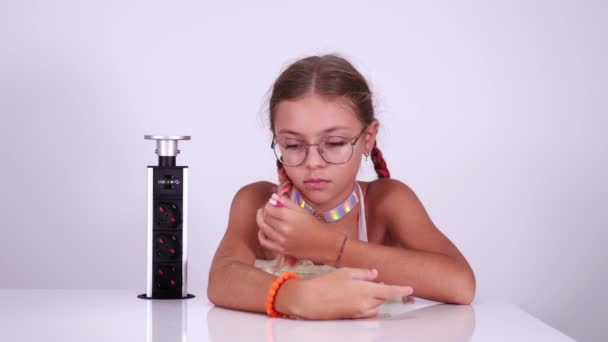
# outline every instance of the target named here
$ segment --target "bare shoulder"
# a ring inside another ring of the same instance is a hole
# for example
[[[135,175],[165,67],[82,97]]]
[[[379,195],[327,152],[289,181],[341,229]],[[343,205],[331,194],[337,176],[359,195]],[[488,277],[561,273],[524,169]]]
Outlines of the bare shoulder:
[[[237,201],[243,201],[251,203],[259,204],[263,204],[270,197],[272,193],[276,191],[277,185],[273,183],[266,181],[259,181],[252,183],[248,184],[240,188],[235,195],[233,200],[233,204]]]
[[[272,193],[276,191],[278,185],[265,181],[260,181],[248,184],[240,188],[236,193],[232,201],[230,212],[229,223],[229,230],[233,225],[230,224],[236,220],[243,224],[243,222],[240,218],[244,216],[250,219],[248,221],[255,222],[255,213],[257,209],[263,207],[268,200]]]
[[[264,181],[249,184],[242,187],[236,192],[231,204],[227,228],[214,257],[213,265],[226,260],[237,260],[246,263],[253,263],[259,244],[257,237],[257,224],[255,219],[257,209],[262,207],[271,195],[276,190],[276,185],[272,183]]]
[[[418,197],[410,187],[401,181],[393,179],[380,179],[368,184],[368,200],[374,211],[374,216],[379,217],[381,222],[385,225],[391,236],[403,247],[438,253],[454,257],[460,260],[465,259],[456,247],[435,225]]]
[[[396,179],[381,178],[368,183],[366,199],[370,206],[374,208],[377,214],[386,214],[395,208],[404,209],[404,204],[406,205],[410,202],[417,202],[418,200],[416,195],[412,189],[406,184]]]

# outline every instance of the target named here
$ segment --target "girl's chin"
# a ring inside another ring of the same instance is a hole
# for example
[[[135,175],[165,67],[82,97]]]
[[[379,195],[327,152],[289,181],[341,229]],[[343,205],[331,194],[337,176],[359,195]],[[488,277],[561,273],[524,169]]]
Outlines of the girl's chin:
[[[304,197],[315,204],[320,205],[326,202],[331,199],[331,195],[328,189],[309,189],[305,188],[301,190],[301,191]]]

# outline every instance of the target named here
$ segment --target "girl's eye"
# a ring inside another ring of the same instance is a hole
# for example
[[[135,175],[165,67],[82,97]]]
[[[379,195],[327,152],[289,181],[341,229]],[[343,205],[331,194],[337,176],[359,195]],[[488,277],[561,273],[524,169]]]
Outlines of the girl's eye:
[[[298,149],[304,146],[304,142],[300,140],[287,138],[288,139],[280,139],[279,143],[283,149],[290,149],[288,150]]]
[[[298,149],[302,148],[305,145],[301,143],[286,143],[288,144],[284,144],[284,147],[289,150]]]
[[[349,142],[345,140],[329,140],[331,141],[326,141],[325,144],[328,147],[340,147],[345,145]]]

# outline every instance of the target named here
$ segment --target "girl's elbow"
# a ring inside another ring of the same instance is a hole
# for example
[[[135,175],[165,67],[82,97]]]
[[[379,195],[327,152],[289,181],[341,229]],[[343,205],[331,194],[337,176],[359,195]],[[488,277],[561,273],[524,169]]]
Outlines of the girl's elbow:
[[[466,305],[470,305],[473,301],[475,297],[476,289],[476,280],[474,275],[472,272],[468,272],[463,278],[461,282],[460,286],[458,286],[458,291],[456,301],[457,304]]]
[[[216,293],[210,283],[207,289],[207,297],[211,303],[212,303],[217,306],[218,306],[218,298]]]
[[[211,303],[212,303],[217,306],[221,306],[222,298],[221,287],[216,278],[212,272],[210,272],[207,289],[207,297]]]

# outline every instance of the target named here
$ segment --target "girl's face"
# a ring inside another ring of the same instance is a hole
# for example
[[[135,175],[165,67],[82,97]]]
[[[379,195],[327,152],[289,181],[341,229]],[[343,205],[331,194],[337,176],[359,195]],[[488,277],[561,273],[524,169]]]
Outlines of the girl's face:
[[[322,157],[317,146],[310,146],[303,162],[296,166],[284,165],[286,173],[293,182],[294,186],[301,192],[307,202],[314,206],[318,210],[327,210],[333,208],[346,198],[353,189],[363,153],[369,153],[373,147],[378,125],[376,120],[369,127],[365,128],[345,98],[310,94],[294,100],[285,100],[278,103],[275,109],[275,138],[285,152],[297,156],[297,151],[306,149],[305,144],[318,144],[325,141]],[[349,160],[342,164],[333,164],[327,161],[339,162],[344,150],[348,150],[347,157],[352,147],[352,155]]]

